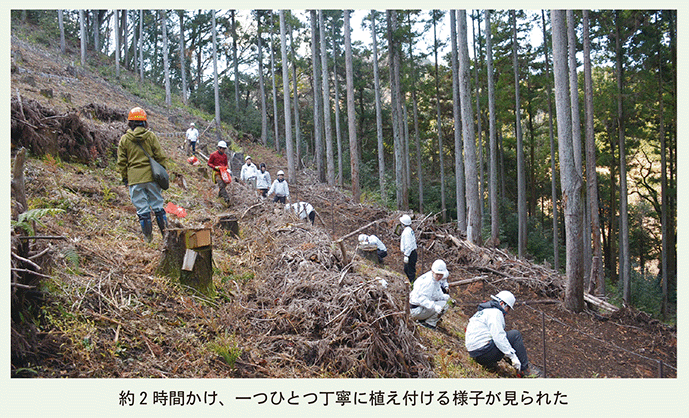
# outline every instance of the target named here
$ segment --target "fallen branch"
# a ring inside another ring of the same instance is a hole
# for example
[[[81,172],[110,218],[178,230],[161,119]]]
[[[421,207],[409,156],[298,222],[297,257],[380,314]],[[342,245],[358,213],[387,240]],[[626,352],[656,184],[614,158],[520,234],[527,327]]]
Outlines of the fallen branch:
[[[453,282],[449,282],[448,285],[450,287],[458,286],[471,283],[489,278],[486,276],[478,276],[470,279],[466,279],[458,281]]]
[[[610,312],[615,312],[619,310],[619,308],[603,300],[588,293],[584,293],[584,300],[600,308]]]
[[[16,236],[17,239],[26,239],[24,240],[32,239],[53,240],[59,239],[66,240],[69,238],[65,236]]]

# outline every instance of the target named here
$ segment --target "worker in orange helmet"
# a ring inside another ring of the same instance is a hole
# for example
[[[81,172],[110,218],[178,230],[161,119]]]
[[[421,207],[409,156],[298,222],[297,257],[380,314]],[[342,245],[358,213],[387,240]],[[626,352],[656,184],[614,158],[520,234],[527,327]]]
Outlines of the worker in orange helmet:
[[[117,151],[117,165],[124,184],[128,187],[131,200],[136,209],[144,237],[147,242],[152,241],[152,221],[151,210],[154,214],[162,235],[167,227],[167,217],[165,212],[161,186],[154,180],[149,159],[146,153],[165,167],[167,159],[163,152],[157,136],[148,129],[147,114],[141,107],[134,107],[128,113],[128,128],[125,134],[120,139]]]

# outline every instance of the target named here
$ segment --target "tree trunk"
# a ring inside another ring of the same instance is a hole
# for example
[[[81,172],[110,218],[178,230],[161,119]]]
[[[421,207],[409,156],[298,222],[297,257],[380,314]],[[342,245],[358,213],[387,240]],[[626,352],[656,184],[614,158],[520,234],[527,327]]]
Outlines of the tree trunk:
[[[664,101],[663,94],[664,86],[663,80],[661,48],[662,42],[662,38],[658,40],[658,71],[659,113],[659,137],[661,149],[661,227],[662,243],[661,266],[662,292],[661,312],[663,319],[668,318],[668,306],[669,302],[668,293],[668,252],[669,248],[668,235],[668,210],[667,199],[668,195],[666,149],[664,114]],[[659,33],[660,38],[663,33]]]
[[[586,147],[587,201],[589,206],[590,230],[585,228],[585,235],[591,239],[593,250],[592,257],[591,270],[584,273],[589,275],[589,293],[601,296],[605,296],[605,283],[602,266],[601,234],[598,203],[598,185],[596,169],[596,150],[594,126],[593,91],[590,54],[589,23],[589,10],[583,10],[583,32],[585,95],[586,135]]]
[[[335,125],[337,146],[338,170],[338,186],[342,188],[344,180],[343,177],[343,154],[342,139],[340,121],[340,98],[338,77],[337,62],[339,55],[338,44],[339,46],[339,40],[336,41],[335,30],[335,24],[332,28],[333,33],[334,47],[334,58],[333,56],[334,67],[333,71],[334,77],[335,103]]]
[[[523,259],[526,255],[527,236],[526,195],[526,191],[524,161],[523,142],[520,109],[520,89],[518,53],[518,45],[516,19],[516,11],[510,10],[512,25],[512,51],[515,86],[515,122],[517,146],[516,145],[517,165],[518,201],[517,205],[518,209],[518,257]]]
[[[620,263],[619,280],[623,287],[623,300],[629,306],[631,298],[629,239],[628,205],[627,184],[626,159],[625,134],[625,124],[623,106],[623,94],[624,84],[623,80],[622,49],[619,12],[615,12],[615,17],[616,37],[615,35],[616,59],[617,97],[618,138],[619,142],[620,188],[620,218],[619,257]]]
[[[163,52],[164,72],[165,94],[165,102],[167,105],[171,105],[171,95],[170,76],[168,50],[169,50],[168,43],[166,17],[166,12],[163,10],[161,10],[159,16],[160,16],[162,33],[163,45]]]
[[[567,255],[566,264],[567,285],[565,292],[565,307],[576,312],[582,311],[584,306],[583,289],[583,268],[581,190],[582,185],[581,177],[575,167],[572,139],[571,120],[571,101],[569,95],[568,76],[566,22],[565,11],[561,10],[551,10],[553,42],[554,74],[555,82],[557,122],[563,208],[565,213],[565,226]]]
[[[239,75],[239,68],[237,54],[237,43],[236,20],[236,11],[231,9],[230,14],[231,19],[232,41],[232,51],[234,70],[234,79],[235,101],[235,110],[236,112],[235,117],[237,121],[239,117],[239,82],[240,84]]]
[[[261,16],[258,12],[256,16],[257,24],[258,69],[259,83],[259,89],[261,108],[261,142],[264,147],[267,147],[268,129],[268,120],[265,88],[263,64],[262,37],[262,23]]]
[[[322,103],[322,99],[320,95],[321,85],[319,70],[318,37],[317,18],[317,10],[310,10],[311,36],[312,67],[313,75],[313,90],[314,116],[314,136],[315,140],[314,149],[314,157],[316,161],[316,167],[320,182],[326,182],[326,177],[325,168],[323,164],[323,144],[322,133],[323,129],[321,125],[322,117],[322,112],[321,107]]]
[[[374,87],[375,96],[376,116],[377,147],[378,153],[378,170],[380,194],[383,202],[387,202],[385,187],[385,170],[384,147],[382,120],[382,110],[380,94],[380,85],[378,61],[377,36],[376,31],[376,10],[371,10],[371,32],[373,52]]]
[[[273,13],[271,10],[270,15],[271,39],[270,46],[271,68],[272,89],[273,103],[274,131],[275,146],[278,153],[280,151],[279,130],[278,104],[277,97],[277,88],[275,70],[275,57],[274,34],[274,28]]]
[[[441,218],[443,223],[447,222],[445,190],[444,161],[443,141],[442,132],[442,123],[440,105],[439,71],[438,70],[439,65],[438,60],[437,17],[434,15],[432,19],[433,21],[434,48],[435,66],[435,85],[437,120],[438,149],[439,159],[441,206]],[[435,15],[435,10],[431,12]]]
[[[495,85],[493,71],[492,40],[491,17],[490,11],[486,10],[485,15],[486,51],[487,75],[488,86],[489,128],[490,158],[490,200],[491,222],[491,244],[497,247],[499,244],[499,211],[497,187],[498,187],[497,180],[498,175],[497,170],[497,151],[495,100]]]
[[[156,270],[156,274],[174,279],[178,279],[181,284],[188,286],[207,296],[211,296],[215,292],[212,277],[213,273],[212,246],[210,240],[210,229],[197,230],[166,228],[161,259]]]
[[[479,212],[479,219],[483,220],[484,196],[484,183],[483,160],[483,151],[482,124],[480,100],[481,96],[480,82],[478,70],[479,64],[481,60],[480,29],[480,16],[475,17],[472,10],[472,41],[475,59],[474,70],[476,97],[476,120],[477,142],[477,158],[478,174]],[[474,21],[479,19],[478,26],[478,36],[475,32]],[[478,52],[476,47],[478,41]]]
[[[63,10],[61,9],[59,10],[58,11],[58,22],[60,34],[60,50],[63,55],[66,53],[65,32],[64,27],[64,23]]]
[[[466,202],[465,187],[466,189],[462,131],[462,118],[460,106],[459,76],[459,63],[458,59],[456,11],[451,9],[450,14],[451,37],[452,59],[453,87],[453,105],[454,127],[455,163],[456,206],[457,212],[457,225],[459,230],[466,233],[467,229]]]
[[[185,40],[184,23],[184,19],[185,11],[183,10],[178,11],[180,30],[180,40],[179,44],[180,64],[181,75],[182,89],[181,96],[182,94],[182,100],[185,105],[187,104],[187,91],[188,89],[187,84],[186,73]]]
[[[354,103],[353,67],[352,58],[350,20],[350,11],[345,9],[344,16],[345,54],[347,97],[348,124],[351,166],[352,195],[354,202],[359,203],[360,199],[359,170],[359,156],[358,143],[356,131],[356,119]]]
[[[480,201],[478,193],[478,184],[475,136],[471,102],[470,75],[467,30],[466,10],[458,10],[458,33],[459,39],[458,52],[459,74],[458,82],[459,87],[464,143],[464,155],[466,190],[467,216],[467,241],[478,245],[482,244],[481,236]]]
[[[416,72],[414,64],[413,45],[413,36],[410,36],[409,47],[409,58],[411,85],[411,91],[413,111],[413,118],[416,153],[416,159],[418,183],[419,203],[419,213],[423,213],[424,201],[423,171],[421,161],[421,149],[418,119],[418,103],[416,91]],[[410,28],[412,27],[411,23],[410,12],[407,10],[407,20]]]
[[[293,184],[296,184],[296,167],[293,147],[291,121],[291,111],[290,98],[288,58],[286,46],[286,37],[285,12],[282,8],[279,12],[280,26],[282,66],[283,88],[283,98],[285,125],[285,136],[288,170],[288,181]]]
[[[211,27],[212,35],[213,69],[214,85],[215,107],[215,113],[216,131],[219,140],[220,138],[220,127],[221,125],[220,110],[219,87],[217,61],[217,30],[215,9],[212,12],[212,29]]]
[[[298,82],[297,78],[295,53],[292,29],[291,25],[288,25],[290,38],[291,57],[290,57],[292,69],[293,93],[293,100],[295,123],[295,146],[296,166],[297,170],[301,168],[301,133],[300,124],[299,107],[298,86]]]
[[[139,58],[139,75],[140,81],[143,81],[144,75],[143,49],[143,26],[144,14],[143,10],[139,10],[139,38],[138,42]]]
[[[551,191],[552,213],[553,256],[553,267],[557,272],[559,269],[559,233],[557,187],[557,173],[555,153],[555,143],[554,136],[553,117],[550,80],[550,72],[548,52],[547,32],[546,27],[545,13],[542,9],[543,36],[544,42],[544,54],[546,73],[546,79],[548,80],[547,91],[548,115],[548,120],[550,144],[551,176]]]
[[[326,176],[328,184],[332,187],[335,183],[335,178],[334,155],[332,143],[331,111],[330,100],[329,78],[327,60],[327,53],[325,33],[325,24],[323,16],[323,10],[318,10],[321,57],[323,112],[325,135],[325,146],[327,171]]]

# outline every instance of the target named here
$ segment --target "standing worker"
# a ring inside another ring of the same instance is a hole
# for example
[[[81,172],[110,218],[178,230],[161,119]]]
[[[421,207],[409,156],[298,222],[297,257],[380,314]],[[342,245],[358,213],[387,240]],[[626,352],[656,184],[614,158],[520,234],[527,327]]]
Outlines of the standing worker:
[[[261,197],[265,198],[270,187],[271,183],[271,177],[269,172],[267,171],[265,162],[260,164],[260,169],[257,175],[256,187]]]
[[[412,285],[416,277],[417,247],[415,235],[411,227],[411,220],[410,216],[406,214],[400,217],[400,221],[404,229],[400,238],[400,249],[404,257],[404,271]]]
[[[186,132],[186,139],[191,147],[192,152],[195,156],[196,150],[195,152],[197,142],[199,135],[199,133],[195,126],[195,125],[192,121],[189,128]],[[187,149],[187,155],[188,153],[188,147]]]
[[[128,113],[128,124],[129,128],[119,141],[117,152],[118,159],[117,164],[124,184],[128,186],[131,200],[136,209],[137,214],[145,240],[148,242],[152,242],[152,223],[151,210],[154,214],[162,235],[167,227],[167,220],[161,186],[154,180],[148,154],[164,167],[167,159],[163,152],[157,137],[153,132],[148,129],[146,112],[141,107],[135,107]]]
[[[289,199],[289,187],[287,182],[284,178],[284,171],[280,169],[277,173],[277,179],[273,181],[273,182],[267,194],[269,196],[275,192],[275,196],[273,201],[274,203],[278,202],[282,204],[286,204],[286,200]]]
[[[437,260],[433,263],[430,271],[420,276],[415,282],[409,298],[411,319],[416,320],[423,326],[431,329],[435,329],[439,320],[448,308],[448,303],[449,295],[443,292],[441,288],[440,281],[446,278],[449,274],[446,264],[443,260]]]
[[[228,183],[222,177],[221,170],[226,170],[231,177],[231,170],[228,166],[228,160],[226,152],[227,148],[226,141],[220,140],[217,145],[217,150],[209,156],[207,165],[214,170],[213,175],[213,182],[218,185],[219,190],[218,192],[218,196],[223,198],[226,204],[229,205],[230,201],[229,195],[226,189]]]
[[[513,310],[516,299],[511,292],[503,290],[489,300],[478,305],[478,310],[469,320],[465,334],[465,345],[471,357],[480,364],[493,369],[498,362],[505,357],[509,359],[513,367],[522,375],[540,376],[540,371],[529,363],[528,358],[521,334],[518,330],[512,330],[505,332],[505,315]]]
[[[258,171],[250,156],[245,156],[245,163],[242,167],[241,171],[240,176],[242,182],[249,185],[250,189],[254,192],[257,188],[256,183]]]

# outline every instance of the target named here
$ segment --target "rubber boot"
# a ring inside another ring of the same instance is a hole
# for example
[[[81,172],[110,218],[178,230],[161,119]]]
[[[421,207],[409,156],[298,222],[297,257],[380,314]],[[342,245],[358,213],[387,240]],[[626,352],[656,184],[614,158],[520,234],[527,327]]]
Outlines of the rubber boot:
[[[160,229],[161,233],[161,235],[164,235],[165,230],[168,226],[166,213],[164,209],[161,209],[155,212],[156,220],[157,224]]]
[[[140,215],[138,215],[142,231],[146,242],[151,242],[153,237],[152,236],[152,223],[151,216],[150,212]]]

